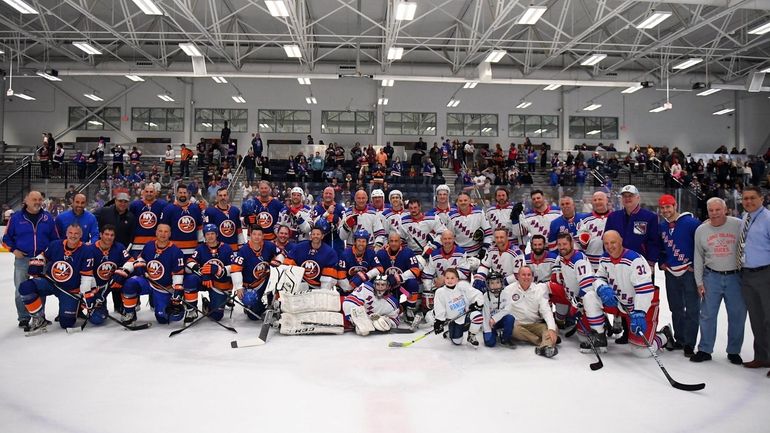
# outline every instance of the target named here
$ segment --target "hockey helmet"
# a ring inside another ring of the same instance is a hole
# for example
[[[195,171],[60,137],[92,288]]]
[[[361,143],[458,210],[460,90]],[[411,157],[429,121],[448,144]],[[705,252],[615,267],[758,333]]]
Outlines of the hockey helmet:
[[[218,231],[217,226],[214,224],[208,223],[203,226],[203,234],[206,235],[204,234],[212,232],[217,233]]]
[[[437,186],[436,189],[436,194],[438,194],[438,192],[443,191],[447,192],[448,195],[449,193],[450,195],[451,191],[448,185],[444,184]]]
[[[259,301],[257,291],[252,289],[248,289],[244,291],[243,298],[243,302],[248,308],[252,308],[257,305]]]
[[[502,291],[503,287],[503,275],[497,272],[491,272],[487,277],[486,281],[487,289],[488,291],[494,293],[492,294],[498,295]]]
[[[256,208],[256,204],[253,198],[250,198],[242,203],[242,208],[241,206],[242,214],[245,215],[250,215],[255,213]]]
[[[385,195],[382,189],[374,189],[371,194],[371,197],[372,199],[377,198],[384,198],[385,196]]]
[[[380,298],[384,297],[390,290],[390,285],[387,276],[383,275],[379,275],[373,279],[373,285],[374,291],[376,296]]]
[[[329,233],[331,229],[330,225],[328,221],[324,219],[319,219],[313,226],[314,231],[315,229],[319,230],[325,235]]]
[[[354,241],[358,239],[364,239],[368,242],[370,238],[370,235],[368,231],[364,229],[358,229],[360,230],[356,230],[353,234],[353,239]]]
[[[395,189],[391,191],[390,192],[388,196],[390,200],[393,196],[398,196],[402,198],[403,200],[403,195],[401,191],[396,189]]]
[[[304,198],[305,194],[304,190],[302,188],[298,187],[295,187],[291,189],[291,194],[298,193]]]

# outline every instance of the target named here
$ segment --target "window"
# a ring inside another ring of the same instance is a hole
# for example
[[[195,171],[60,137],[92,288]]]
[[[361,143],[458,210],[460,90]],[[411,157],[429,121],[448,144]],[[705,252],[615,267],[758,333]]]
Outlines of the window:
[[[570,116],[569,134],[571,139],[618,139],[618,118],[612,117],[588,117]]]
[[[184,108],[132,108],[132,130],[137,131],[155,131],[178,132],[184,131]]]
[[[513,115],[509,115],[508,128],[508,133],[509,137],[550,138],[559,138],[559,116],[537,115]]]
[[[476,114],[454,113],[447,113],[447,136],[453,136],[472,137],[476,136],[487,137],[494,137],[498,136],[498,118],[497,114]]]
[[[102,118],[99,118],[88,114],[86,108],[82,107],[69,107],[69,121],[68,126],[72,126],[77,124],[84,118],[88,116],[86,121],[78,125],[75,129],[80,130],[120,130],[121,126],[121,107],[106,107],[98,111],[95,107],[89,107],[89,109]],[[108,124],[104,124],[105,120]]]
[[[218,132],[222,130],[224,126],[224,122],[227,121],[231,132],[248,132],[248,109],[204,109],[195,109],[195,132]]]
[[[437,135],[436,126],[436,121],[437,117],[436,113],[400,112],[385,112],[385,135],[392,135],[432,136]]]
[[[308,110],[258,110],[258,128],[259,132],[272,133],[301,133],[310,134],[310,128],[311,112]]]
[[[332,134],[360,134],[369,135],[374,134],[375,123],[374,122],[374,113],[369,111],[322,111],[321,128],[321,133]]]

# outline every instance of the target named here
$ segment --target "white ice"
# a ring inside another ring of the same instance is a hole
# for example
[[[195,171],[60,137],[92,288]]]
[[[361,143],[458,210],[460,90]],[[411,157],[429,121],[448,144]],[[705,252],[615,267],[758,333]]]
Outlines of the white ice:
[[[203,432],[500,432],[535,431],[550,432],[614,431],[623,432],[770,432],[770,380],[765,369],[750,370],[730,364],[726,358],[726,316],[722,309],[713,361],[700,364],[691,363],[678,352],[665,352],[660,359],[679,382],[708,384],[702,392],[686,392],[671,388],[653,359],[639,359],[630,353],[631,348],[611,343],[602,369],[592,372],[588,367],[595,355],[580,354],[574,337],[563,342],[554,360],[536,356],[532,347],[520,342],[518,349],[454,347],[447,341],[432,335],[408,348],[387,348],[389,341],[407,341],[421,334],[361,336],[356,335],[288,337],[272,331],[266,346],[230,349],[232,339],[255,337],[260,327],[236,308],[231,324],[240,331],[235,335],[211,322],[202,323],[173,338],[167,337],[180,323],[130,333],[111,322],[98,328],[89,324],[83,333],[68,335],[55,322],[46,334],[27,338],[17,327],[12,291],[12,255],[2,254],[0,284],[6,288],[1,300],[0,354],[0,433],[45,432],[76,433]],[[753,359],[752,336],[747,322],[742,355],[745,361]],[[53,320],[57,310],[56,298],[48,298],[47,317]],[[140,320],[154,320],[144,296]],[[671,320],[663,292],[661,326]]]

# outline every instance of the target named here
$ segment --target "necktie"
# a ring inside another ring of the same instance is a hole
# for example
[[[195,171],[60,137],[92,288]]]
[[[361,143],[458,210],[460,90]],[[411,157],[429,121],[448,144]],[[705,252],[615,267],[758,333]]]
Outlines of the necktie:
[[[747,217],[744,224],[743,228],[741,232],[737,247],[737,253],[736,258],[737,266],[739,270],[742,268],[744,260],[743,259],[745,244],[746,237],[751,223],[751,215],[747,212]]]

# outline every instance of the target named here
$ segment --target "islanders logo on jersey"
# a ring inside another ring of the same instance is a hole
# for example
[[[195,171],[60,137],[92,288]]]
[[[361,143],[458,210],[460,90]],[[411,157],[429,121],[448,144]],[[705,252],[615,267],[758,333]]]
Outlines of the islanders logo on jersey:
[[[385,270],[385,275],[401,276],[403,271],[400,269],[394,266],[390,267]]]
[[[114,272],[117,268],[117,266],[114,262],[110,261],[105,261],[100,264],[96,270],[96,274],[98,278],[104,281],[107,281],[111,279]]]
[[[253,268],[253,275],[256,280],[258,280],[262,279],[268,270],[269,267],[269,263],[263,261],[259,263]]]
[[[321,269],[318,263],[312,260],[308,260],[303,263],[302,267],[304,268],[304,274],[305,278],[310,279],[315,279],[320,276]]]
[[[236,226],[233,221],[228,219],[222,222],[219,227],[220,234],[224,237],[231,237],[235,235],[236,231]]]
[[[156,227],[157,221],[157,216],[151,211],[145,211],[140,214],[138,221],[139,225],[144,229],[152,229]]]
[[[359,272],[367,273],[367,268],[363,266],[353,266],[348,270],[348,274],[350,277],[354,276]]]
[[[196,228],[196,224],[195,220],[192,216],[188,215],[183,215],[178,221],[178,227],[181,232],[188,234],[193,232]]]
[[[156,260],[152,260],[146,264],[146,271],[147,275],[151,280],[156,281],[163,277],[165,273],[165,269],[163,265],[160,261]]]
[[[257,222],[260,227],[264,228],[268,228],[272,226],[273,224],[273,219],[272,215],[268,212],[260,212],[257,216]]]
[[[225,266],[223,262],[220,259],[216,258],[211,258],[205,263],[211,265],[216,265],[219,269],[223,271],[224,273],[223,277],[226,277]],[[215,277],[217,276],[213,275],[211,276]]]
[[[59,283],[63,283],[69,280],[74,275],[74,271],[70,263],[63,261],[57,261],[52,264],[51,269],[51,275],[54,280]]]

